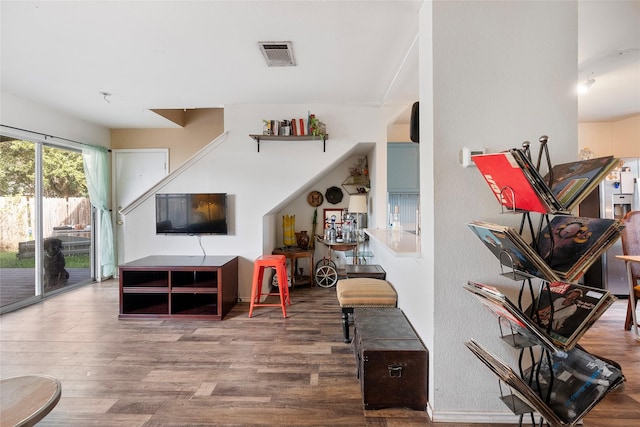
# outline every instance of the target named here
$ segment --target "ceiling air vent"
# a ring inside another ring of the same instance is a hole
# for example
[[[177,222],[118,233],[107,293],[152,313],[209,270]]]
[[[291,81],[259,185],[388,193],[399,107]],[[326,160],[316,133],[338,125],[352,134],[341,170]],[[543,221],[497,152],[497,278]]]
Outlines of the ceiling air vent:
[[[293,54],[291,42],[259,42],[260,51],[262,52],[269,67],[288,66],[296,66]]]

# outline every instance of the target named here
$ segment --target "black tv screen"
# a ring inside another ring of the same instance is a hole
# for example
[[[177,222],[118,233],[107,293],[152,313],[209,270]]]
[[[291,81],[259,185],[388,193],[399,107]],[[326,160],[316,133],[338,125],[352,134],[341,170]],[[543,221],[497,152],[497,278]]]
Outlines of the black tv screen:
[[[227,234],[227,193],[208,193],[206,194],[156,194],[156,234]]]

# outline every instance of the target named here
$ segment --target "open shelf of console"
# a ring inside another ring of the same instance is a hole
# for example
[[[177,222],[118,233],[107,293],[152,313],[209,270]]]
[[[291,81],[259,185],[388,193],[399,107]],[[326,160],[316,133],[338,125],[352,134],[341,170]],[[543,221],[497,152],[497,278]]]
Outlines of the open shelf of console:
[[[120,303],[119,318],[179,318],[183,317],[214,320],[222,320],[238,301],[238,259],[234,256],[150,256],[130,262],[119,267]]]

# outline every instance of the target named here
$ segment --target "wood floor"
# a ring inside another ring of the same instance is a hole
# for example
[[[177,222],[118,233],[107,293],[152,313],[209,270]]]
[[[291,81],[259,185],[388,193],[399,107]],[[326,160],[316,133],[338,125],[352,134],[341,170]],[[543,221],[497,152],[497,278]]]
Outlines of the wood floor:
[[[175,426],[417,426],[444,425],[430,422],[425,412],[397,409],[364,411],[351,347],[342,343],[341,322],[334,289],[299,288],[292,293],[294,304],[289,309],[290,318],[284,321],[278,308],[257,308],[252,319],[247,318],[248,304],[238,304],[223,322],[178,320],[118,320],[118,285],[113,280],[74,290],[29,307],[0,316],[0,377],[39,373],[53,376],[62,381],[62,397],[58,405],[38,426],[170,427]],[[610,308],[581,341],[585,349],[620,362],[628,382],[609,396],[584,419],[584,426],[636,426],[640,417],[640,347],[622,327],[626,301],[620,301]]]

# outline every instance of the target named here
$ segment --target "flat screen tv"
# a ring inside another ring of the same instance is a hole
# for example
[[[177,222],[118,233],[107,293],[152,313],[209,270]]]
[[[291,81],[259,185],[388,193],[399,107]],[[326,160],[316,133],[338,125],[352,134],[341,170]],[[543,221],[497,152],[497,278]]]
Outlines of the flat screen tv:
[[[156,194],[156,234],[227,234],[227,193],[190,194],[183,193],[181,194]]]

